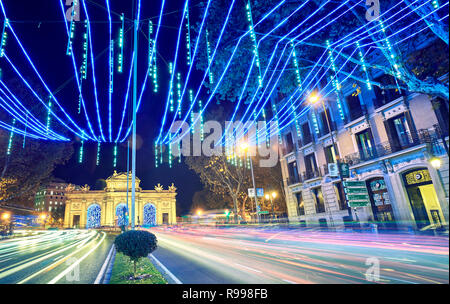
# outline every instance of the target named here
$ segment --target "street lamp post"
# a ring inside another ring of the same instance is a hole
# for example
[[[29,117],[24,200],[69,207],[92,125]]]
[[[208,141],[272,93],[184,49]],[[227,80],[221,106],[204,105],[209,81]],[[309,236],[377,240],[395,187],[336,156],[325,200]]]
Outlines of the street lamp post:
[[[260,222],[260,215],[258,209],[259,211],[259,205],[257,199],[256,189],[255,182],[253,166],[253,164],[251,156],[249,156],[250,160],[251,173],[252,177],[253,190],[255,206],[256,206],[257,219],[258,225]],[[247,143],[242,143],[241,146],[241,150],[245,152],[247,151],[249,147]]]
[[[330,133],[333,150],[335,153],[335,159],[338,170],[339,177],[342,187],[342,191],[344,186],[344,181],[342,176],[341,171],[339,152],[335,144],[333,133],[328,115],[323,98],[322,98],[316,93],[312,93],[309,97],[309,101],[312,105],[319,101],[321,102],[324,112],[327,123],[328,129]],[[348,208],[347,208],[350,218],[352,218],[351,208],[348,205],[348,203],[344,192],[343,198]],[[333,223],[332,217],[330,214],[330,219]]]

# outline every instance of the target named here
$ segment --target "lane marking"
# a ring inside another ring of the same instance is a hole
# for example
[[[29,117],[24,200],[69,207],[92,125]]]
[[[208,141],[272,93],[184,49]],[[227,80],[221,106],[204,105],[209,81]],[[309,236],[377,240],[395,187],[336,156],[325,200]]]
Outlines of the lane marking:
[[[177,284],[183,284],[177,277],[162,264],[153,254],[150,254],[149,256],[158,266],[162,268],[171,279]]]
[[[104,276],[105,273],[108,265],[111,259],[113,252],[114,248],[114,244],[112,244],[111,248],[96,278],[94,282],[94,284],[100,284],[101,281]]]
[[[257,270],[253,268],[249,267],[236,263],[234,263],[234,264],[247,269],[258,273],[262,273],[262,271]]]
[[[70,265],[67,269],[62,272],[49,282],[47,283],[50,284],[54,284],[57,282],[64,276],[71,271],[76,267],[93,252],[101,245],[106,237],[106,233],[102,232],[103,233],[103,237],[102,238],[96,246],[95,246],[79,259],[74,263]]]

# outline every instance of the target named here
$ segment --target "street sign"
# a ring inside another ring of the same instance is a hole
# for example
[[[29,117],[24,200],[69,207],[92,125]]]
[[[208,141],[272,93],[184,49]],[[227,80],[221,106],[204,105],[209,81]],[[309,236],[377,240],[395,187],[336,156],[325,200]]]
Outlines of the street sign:
[[[336,163],[330,163],[328,164],[328,168],[329,176],[332,177],[339,177],[339,169]]]
[[[257,191],[257,197],[264,197],[264,189],[262,188],[258,188],[256,189]]]
[[[248,196],[250,197],[254,197],[255,196],[255,192],[254,188],[248,188]]]
[[[340,171],[342,178],[348,178],[350,177],[350,173],[349,166],[347,163],[340,163]]]
[[[259,214],[267,214],[270,212],[266,211],[260,211]]]
[[[344,184],[344,188],[349,207],[364,207],[370,205],[370,199],[366,184],[364,181],[345,181]]]

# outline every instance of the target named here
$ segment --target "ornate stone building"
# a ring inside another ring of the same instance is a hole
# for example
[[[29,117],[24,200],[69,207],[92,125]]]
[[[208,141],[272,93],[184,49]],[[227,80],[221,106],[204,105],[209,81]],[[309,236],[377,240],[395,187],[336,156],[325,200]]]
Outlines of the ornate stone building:
[[[131,212],[129,212],[131,205],[131,172],[129,172],[129,182],[128,207],[127,204],[127,173],[118,173],[114,170],[114,174],[106,180],[106,187],[102,190],[91,191],[88,185],[81,187],[69,185],[66,190],[65,227],[90,228],[94,228],[102,226],[115,226],[128,225],[131,221]],[[135,217],[135,224],[143,226],[152,226],[176,223],[176,188],[173,184],[166,190],[159,184],[152,190],[143,190],[140,186],[140,180],[136,177],[136,194]]]

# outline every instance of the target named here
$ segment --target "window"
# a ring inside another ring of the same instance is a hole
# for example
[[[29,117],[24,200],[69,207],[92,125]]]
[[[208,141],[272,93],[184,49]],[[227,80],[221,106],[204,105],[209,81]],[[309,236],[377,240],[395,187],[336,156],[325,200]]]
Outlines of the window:
[[[335,149],[332,145],[329,146],[324,148],[325,156],[328,165],[330,163],[334,163],[336,162],[336,158]]]
[[[397,151],[410,146],[414,142],[405,114],[402,114],[388,120],[387,123],[387,128],[388,128],[387,132],[389,135],[389,139],[393,152]]]
[[[332,131],[335,131],[334,124],[332,120],[331,121],[331,117],[329,109],[326,109],[326,112],[324,111],[321,112],[320,115],[322,123],[323,129],[323,135],[330,133],[329,126],[328,128],[327,116]]]
[[[311,190],[316,204],[316,213],[324,213],[325,211],[325,205],[322,190],[321,188],[315,188]]]
[[[366,160],[371,159],[375,157],[375,151],[372,136],[370,129],[367,129],[357,134],[355,134],[359,150],[360,157],[362,161]]]
[[[309,124],[307,123],[303,123],[301,127],[303,138],[303,144],[306,145],[312,142],[312,136],[310,131]]]
[[[347,106],[349,112],[350,118],[351,122],[352,121],[364,115],[363,109],[360,102],[359,97],[359,96],[348,95],[346,98]]]
[[[318,173],[317,166],[317,165],[314,152],[304,157],[305,165],[305,177],[306,179],[310,179],[316,177],[317,177],[317,171]]]
[[[49,204],[52,205],[52,201],[49,201]]]
[[[432,105],[438,121],[440,130],[444,136],[448,136],[449,134],[449,103],[443,99],[438,97],[432,101]]]
[[[292,133],[289,132],[286,136],[285,146],[286,150],[285,149],[285,154],[287,154],[291,153],[294,149],[294,147]]]
[[[300,181],[298,171],[297,164],[295,160],[294,162],[288,163],[289,180],[289,184],[292,184],[297,183]]]
[[[305,215],[304,203],[302,195],[302,192],[297,192],[299,193],[295,193],[295,197],[297,202],[297,212],[298,216]]]

